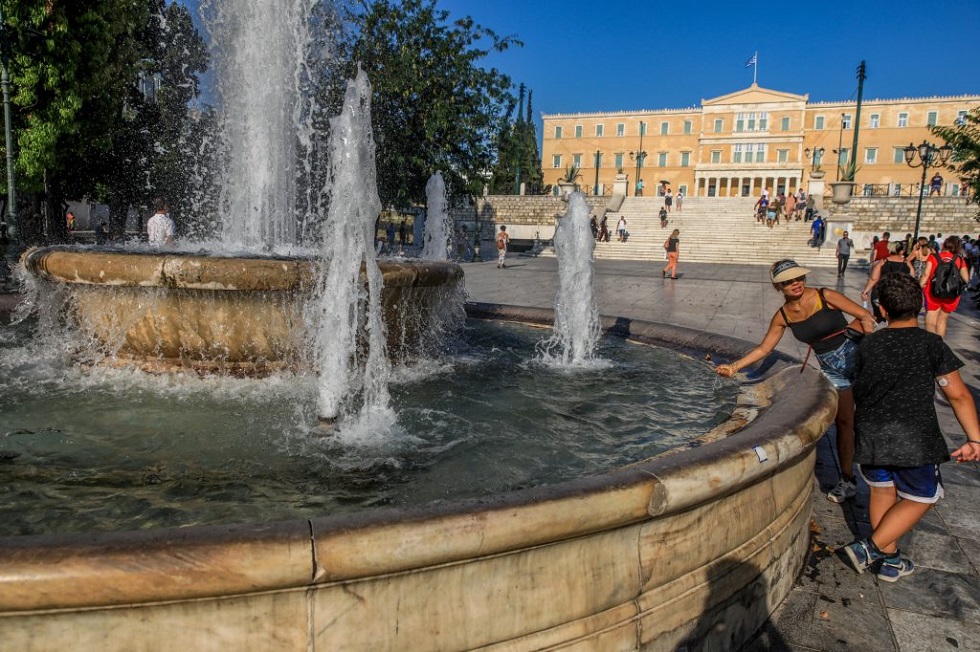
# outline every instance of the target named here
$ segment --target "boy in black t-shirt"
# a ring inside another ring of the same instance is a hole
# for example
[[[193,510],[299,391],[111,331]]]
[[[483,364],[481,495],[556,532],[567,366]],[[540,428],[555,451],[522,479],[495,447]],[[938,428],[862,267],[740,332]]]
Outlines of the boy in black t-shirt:
[[[888,327],[865,337],[857,352],[857,379],[854,384],[856,449],[855,456],[862,476],[870,487],[869,517],[873,530],[871,537],[846,545],[843,550],[857,573],[879,562],[878,578],[892,582],[914,571],[914,563],[900,555],[897,543],[943,495],[939,464],[951,459],[935,412],[934,387],[938,383],[967,437],[968,442],[951,453],[957,461],[980,461],[980,426],[973,398],[957,371],[963,364],[939,336],[919,329],[917,316],[922,306],[922,294],[917,282],[910,275],[887,275],[878,284],[880,309],[888,322]]]

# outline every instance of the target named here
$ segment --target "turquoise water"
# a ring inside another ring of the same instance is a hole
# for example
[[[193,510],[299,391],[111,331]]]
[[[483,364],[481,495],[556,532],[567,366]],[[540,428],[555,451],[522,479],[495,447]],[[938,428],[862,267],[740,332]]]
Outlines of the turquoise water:
[[[726,419],[735,405],[735,384],[718,378],[705,362],[663,349],[633,344],[608,336],[599,342],[599,364],[568,371],[533,361],[535,345],[551,332],[512,324],[472,320],[462,336],[438,359],[396,368],[391,392],[399,423],[394,430],[348,432],[326,437],[316,429],[316,379],[310,375],[284,374],[264,379],[202,378],[195,376],[153,376],[125,370],[79,368],[70,363],[71,343],[40,343],[26,324],[0,332],[0,536],[129,529],[306,518],[383,506],[416,505],[435,500],[478,497],[598,473],[682,445]]]

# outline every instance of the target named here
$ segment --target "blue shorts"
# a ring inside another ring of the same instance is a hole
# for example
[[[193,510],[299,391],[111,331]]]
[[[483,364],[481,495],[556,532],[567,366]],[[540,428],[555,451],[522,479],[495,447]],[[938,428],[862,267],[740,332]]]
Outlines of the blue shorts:
[[[871,487],[895,487],[899,496],[906,499],[922,503],[934,504],[944,497],[944,492],[939,465],[931,464],[915,467],[878,466],[860,464],[859,470],[866,483]]]
[[[858,345],[853,340],[845,339],[843,343],[835,350],[815,355],[822,371],[838,391],[850,389],[856,377],[856,356]]]

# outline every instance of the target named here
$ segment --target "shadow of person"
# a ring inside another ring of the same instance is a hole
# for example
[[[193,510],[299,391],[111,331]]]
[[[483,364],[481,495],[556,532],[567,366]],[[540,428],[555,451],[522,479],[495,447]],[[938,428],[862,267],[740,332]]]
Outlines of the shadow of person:
[[[770,577],[754,564],[725,559],[715,563],[709,571],[709,588],[702,615],[695,623],[687,638],[675,647],[675,652],[727,652],[748,651],[752,652],[790,650],[789,645],[769,620],[770,612],[778,605],[771,605],[768,594],[770,582],[782,581],[777,577]]]

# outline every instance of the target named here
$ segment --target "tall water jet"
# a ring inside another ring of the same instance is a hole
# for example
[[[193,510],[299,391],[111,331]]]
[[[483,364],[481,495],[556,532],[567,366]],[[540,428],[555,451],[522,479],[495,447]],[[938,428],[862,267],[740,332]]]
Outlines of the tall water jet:
[[[386,330],[381,311],[382,278],[373,244],[375,222],[382,208],[377,189],[375,149],[371,125],[371,88],[365,72],[359,69],[356,79],[348,83],[341,114],[331,120],[330,177],[332,181],[330,206],[324,226],[322,259],[312,311],[315,328],[313,351],[320,371],[319,412],[321,419],[328,423],[349,417],[379,417],[390,425],[395,420],[389,404],[388,381],[391,369],[386,350]],[[361,278],[366,276],[366,288]]]
[[[600,323],[594,288],[594,260],[593,255],[595,243],[589,223],[589,206],[580,192],[575,192],[569,199],[567,214],[559,219],[554,236],[554,243],[558,264],[559,286],[555,302],[555,316],[552,336],[538,348],[546,362],[566,366],[580,365],[592,361],[601,332]]]
[[[279,250],[296,244],[305,219],[315,211],[315,199],[299,189],[298,177],[308,175],[312,136],[310,74],[307,67],[308,49],[325,40],[311,38],[311,14],[318,0],[201,0],[201,12],[216,49],[217,89],[222,107],[222,140],[226,146],[227,164],[221,172],[221,241],[228,250],[254,250],[261,247]]]
[[[447,260],[449,255],[449,235],[452,231],[448,223],[449,218],[447,206],[445,183],[441,172],[437,171],[431,176],[426,185],[427,209],[423,250],[421,256],[423,260],[442,261]]]

